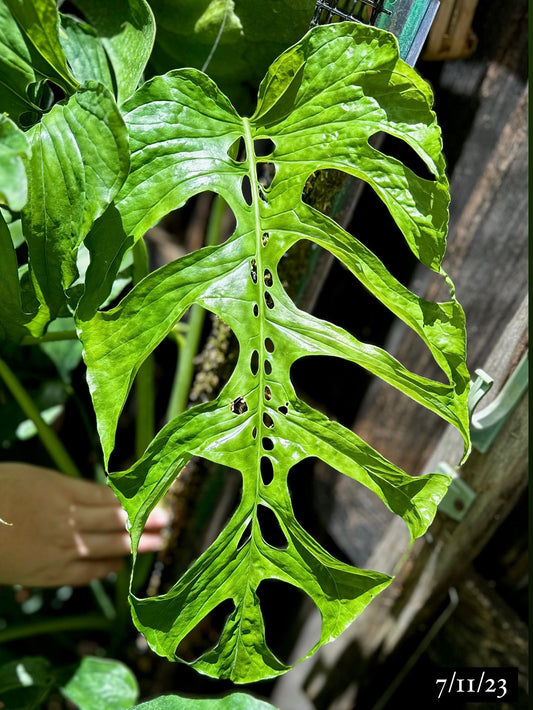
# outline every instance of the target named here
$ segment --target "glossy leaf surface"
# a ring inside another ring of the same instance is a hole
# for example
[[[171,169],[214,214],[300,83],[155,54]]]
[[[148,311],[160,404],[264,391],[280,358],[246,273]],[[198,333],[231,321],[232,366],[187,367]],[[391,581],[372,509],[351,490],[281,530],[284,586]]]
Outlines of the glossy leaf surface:
[[[369,249],[330,219],[302,202],[301,194],[311,172],[333,167],[365,180],[375,190],[399,226],[409,247],[428,268],[438,273],[445,246],[448,194],[439,130],[432,109],[430,88],[399,58],[395,38],[371,27],[338,24],[315,29],[274,63],[261,85],[256,112],[251,118],[241,118],[229,101],[206,76],[195,70],[176,71],[147,83],[123,106],[132,152],[131,172],[115,202],[124,242],[136,240],[158,219],[200,191],[211,190],[223,195],[236,215],[237,227],[232,237],[220,246],[201,249],[157,270],[138,284],[115,309],[78,321],[105,460],[112,451],[117,422],[138,367],[194,302],[214,312],[232,328],[239,342],[239,358],[231,379],[216,400],[195,406],[162,428],[139,461],[126,471],[110,473],[110,481],[129,516],[134,554],[148,514],[193,455],[240,470],[243,479],[242,494],[236,511],[215,542],[164,596],[142,599],[131,595],[134,621],[157,652],[173,660],[180,641],[217,606],[229,599],[234,606],[216,646],[191,664],[204,673],[247,682],[283,673],[288,668],[268,648],[257,589],[263,579],[276,579],[295,586],[311,597],[322,614],[322,633],[316,647],[337,637],[391,579],[384,574],[353,568],[329,555],[295,520],[287,484],[289,469],[306,457],[316,457],[373,490],[389,509],[404,519],[413,538],[425,532],[448,485],[448,477],[436,473],[412,479],[354,434],[298,399],[290,379],[291,364],[308,354],[342,357],[368,370],[459,429],[468,449],[464,316],[453,296],[446,303],[429,303],[400,284]],[[276,273],[281,258],[298,241],[305,238],[332,252],[369,291],[422,338],[446,379],[446,385],[411,372],[381,348],[362,342],[341,328],[298,310],[285,291]],[[368,139],[381,130],[405,141],[424,162],[434,179],[422,179],[399,161],[370,146]],[[259,505],[271,509],[287,542],[283,547],[266,543],[258,517]],[[256,166],[266,162],[276,167],[270,187],[259,185]],[[255,141],[267,137],[274,143],[271,155],[257,158]],[[266,458],[273,471],[272,482],[263,482],[260,467]],[[236,161],[235,146],[241,140],[247,153],[243,162]],[[248,181],[252,198],[242,189]]]
[[[77,84],[68,67],[65,55],[59,39],[59,14],[55,0],[5,0],[5,3],[42,60],[39,68],[43,75],[51,78],[61,85],[68,92],[74,90]]]
[[[18,129],[14,122],[4,115],[0,115],[0,206],[4,205],[15,211],[20,211],[25,205],[27,198],[27,183],[23,159],[29,152],[28,142],[23,132]]]
[[[28,244],[30,265],[35,290],[41,304],[39,320],[45,323],[59,315],[67,315],[65,291],[77,277],[77,248],[90,230],[91,226],[113,200],[125,179],[129,166],[128,138],[125,126],[115,101],[106,88],[95,82],[87,82],[64,104],[57,104],[42,120],[27,133],[32,153],[26,165],[29,186],[27,203],[22,213],[23,231]]]
[[[221,698],[188,698],[176,696],[163,696],[137,705],[131,710],[275,710],[271,704],[253,697],[247,694],[239,693],[233,693]]]
[[[117,92],[117,100],[119,104],[128,98],[137,87],[151,52],[155,33],[155,26],[151,10],[145,0],[114,0],[113,4],[105,0],[75,0],[75,5],[79,7],[94,30],[106,53],[113,71]],[[94,75],[85,78],[96,78]]]

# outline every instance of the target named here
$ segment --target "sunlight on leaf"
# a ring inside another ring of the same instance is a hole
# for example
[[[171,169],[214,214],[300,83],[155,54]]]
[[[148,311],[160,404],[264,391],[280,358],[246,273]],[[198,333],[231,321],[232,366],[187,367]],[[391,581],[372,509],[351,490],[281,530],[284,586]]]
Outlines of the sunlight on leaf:
[[[202,248],[148,275],[113,309],[86,319],[78,312],[78,328],[84,345],[88,376],[106,462],[113,449],[117,423],[137,369],[194,302],[219,316],[233,331],[239,343],[239,357],[230,380],[215,400],[197,405],[166,424],[130,470],[110,473],[110,482],[128,513],[134,556],[147,517],[192,455],[239,469],[244,480],[239,506],[216,540],[166,594],[146,599],[130,595],[134,620],[154,650],[172,660],[182,639],[218,606],[230,599],[232,607],[217,644],[191,663],[198,671],[242,683],[279,675],[290,668],[269,649],[257,589],[263,580],[274,579],[297,588],[310,597],[322,615],[321,637],[308,654],[337,637],[390,582],[388,575],[349,566],[330,555],[296,521],[287,484],[288,471],[305,458],[315,457],[371,489],[390,510],[403,518],[413,539],[426,531],[450,480],[438,472],[413,479],[352,432],[299,400],[290,379],[291,364],[305,356],[332,356],[347,359],[385,381],[457,428],[469,449],[466,402],[469,380],[465,364],[464,315],[452,292],[448,303],[429,303],[400,284],[369,249],[325,215],[301,201],[302,191],[311,172],[331,167],[367,181],[387,207],[413,253],[428,268],[447,279],[441,268],[448,218],[448,187],[430,88],[400,58],[393,36],[371,27],[340,23],[316,28],[274,62],[261,85],[256,112],[243,119],[209,78],[194,69],[175,71],[146,83],[123,107],[132,151],[131,171],[115,202],[123,233],[117,244],[139,239],[150,225],[197,193],[210,189],[225,198],[237,218],[236,232],[221,246]],[[291,246],[305,238],[334,254],[362,285],[423,340],[447,382],[442,384],[409,371],[384,350],[361,341],[345,330],[297,309],[278,279],[278,263]],[[432,179],[421,178],[397,159],[372,148],[368,139],[381,130],[406,142],[430,171]],[[259,519],[261,506],[273,512],[282,545],[265,539]],[[269,187],[259,183],[257,167],[265,162],[274,167]],[[272,153],[256,155],[259,140],[268,139]],[[234,145],[243,142],[245,158],[238,161]]]

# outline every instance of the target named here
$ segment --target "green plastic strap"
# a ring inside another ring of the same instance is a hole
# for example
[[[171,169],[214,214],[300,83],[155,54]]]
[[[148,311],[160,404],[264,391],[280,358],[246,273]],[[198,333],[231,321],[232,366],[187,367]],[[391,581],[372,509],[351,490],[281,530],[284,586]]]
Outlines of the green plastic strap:
[[[473,412],[471,422],[471,440],[474,447],[482,453],[487,451],[509,415],[515,407],[528,386],[528,356],[525,355],[494,400],[479,412]]]

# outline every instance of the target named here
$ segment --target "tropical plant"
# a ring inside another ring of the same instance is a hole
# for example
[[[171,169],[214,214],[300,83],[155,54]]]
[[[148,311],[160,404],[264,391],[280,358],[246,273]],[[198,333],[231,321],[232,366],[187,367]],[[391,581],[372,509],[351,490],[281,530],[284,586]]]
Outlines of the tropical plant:
[[[207,75],[191,67],[156,76],[135,90],[150,52],[153,26],[148,8],[142,0],[120,2],[104,24],[101,2],[77,1],[88,22],[60,16],[53,1],[8,0],[2,9],[3,47],[9,53],[7,118],[2,121],[0,196],[9,209],[0,225],[1,275],[0,319],[4,346],[56,337],[46,327],[57,317],[73,317],[81,341],[106,467],[113,449],[118,421],[135,378],[142,384],[151,353],[191,308],[201,306],[229,325],[238,340],[239,356],[233,374],[215,400],[197,405],[171,419],[152,440],[148,423],[135,464],[125,471],[110,471],[108,480],[128,514],[134,560],[146,518],[193,455],[241,471],[242,493],[236,510],[216,540],[165,594],[141,599],[129,590],[133,620],[156,652],[174,661],[179,643],[211,612],[228,601],[232,608],[217,645],[191,663],[199,671],[241,683],[278,675],[288,669],[267,646],[258,589],[265,579],[278,579],[309,594],[323,617],[321,636],[313,650],[338,636],[392,578],[343,563],[324,550],[295,518],[286,482],[292,466],[314,456],[371,489],[390,510],[404,519],[413,539],[425,532],[450,480],[440,472],[411,478],[349,430],[300,400],[291,381],[291,365],[306,355],[337,356],[359,365],[457,428],[469,449],[464,316],[441,264],[445,247],[449,196],[440,136],[429,86],[399,58],[395,37],[375,28],[343,23],[315,28],[273,62],[260,86],[256,110],[243,118]],[[308,240],[333,254],[362,285],[423,340],[445,379],[444,383],[411,372],[383,349],[360,341],[344,329],[299,310],[283,288],[278,272],[281,259],[300,240]],[[373,188],[396,222],[414,256],[449,283],[451,300],[434,304],[416,295],[394,278],[372,251],[326,216],[302,201],[302,192],[311,173],[332,168],[364,180]],[[211,244],[145,275],[142,245],[145,231],[199,192],[214,191],[234,212],[237,228],[226,242]],[[421,177],[403,163],[370,145],[372,137],[380,131],[401,140],[423,161],[432,178]],[[133,251],[135,285],[114,308],[106,309],[126,257]],[[259,515],[267,509],[285,542],[276,547],[264,540]],[[21,226],[30,264],[19,272],[12,235]],[[43,113],[43,101],[50,101],[50,80],[63,89],[65,97]],[[144,418],[147,399],[138,394],[139,418]],[[261,171],[271,175],[267,185],[259,180]]]

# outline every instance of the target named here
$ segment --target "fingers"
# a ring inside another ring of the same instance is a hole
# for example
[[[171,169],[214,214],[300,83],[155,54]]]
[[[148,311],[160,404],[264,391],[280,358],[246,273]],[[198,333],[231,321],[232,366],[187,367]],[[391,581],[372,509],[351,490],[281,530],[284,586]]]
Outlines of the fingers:
[[[126,530],[127,514],[120,506],[117,500],[117,505],[71,505],[69,511],[69,516],[68,520],[70,527],[81,532],[118,532]]]
[[[70,565],[67,572],[68,581],[66,583],[70,586],[83,586],[88,584],[95,579],[104,579],[113,573],[117,573],[123,565],[123,558],[116,558],[114,559],[92,560],[77,560]],[[56,579],[50,586],[61,586]]]

